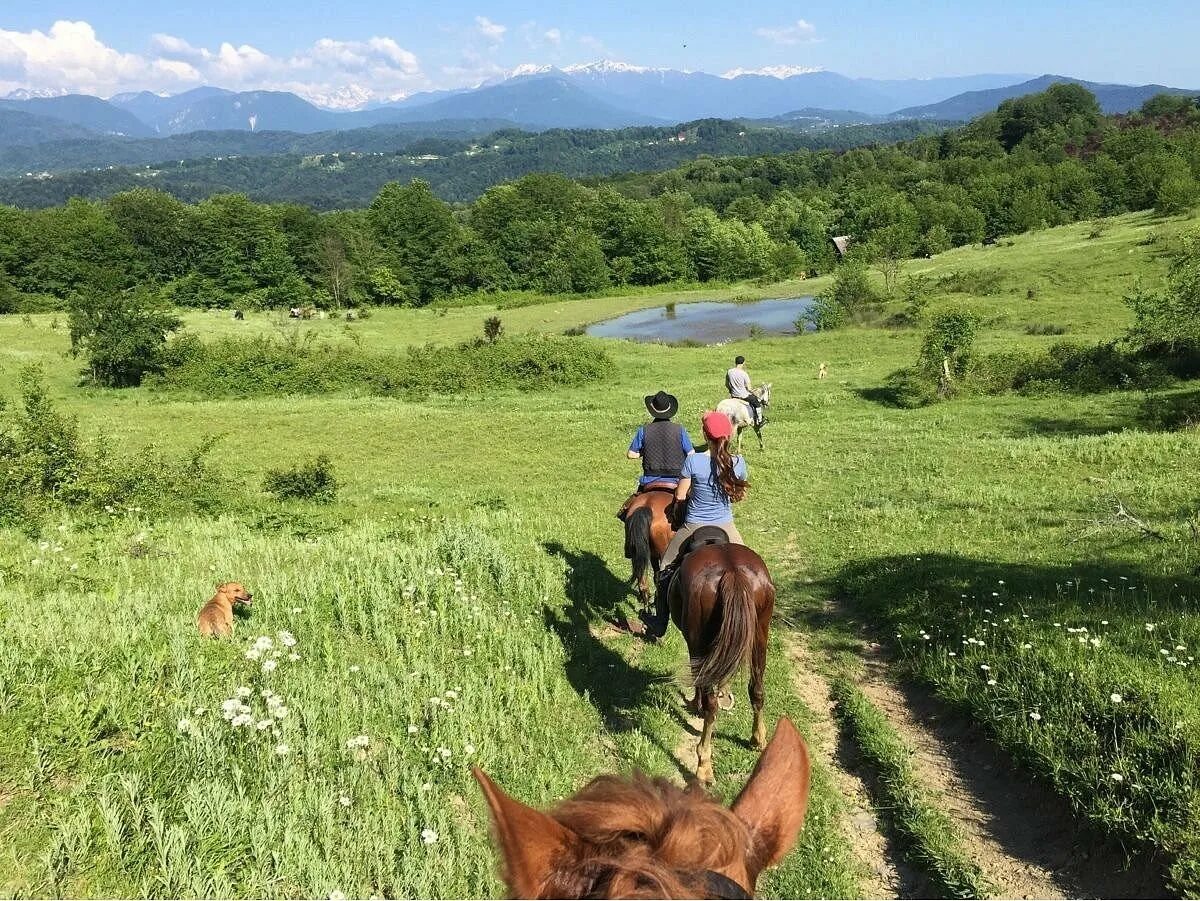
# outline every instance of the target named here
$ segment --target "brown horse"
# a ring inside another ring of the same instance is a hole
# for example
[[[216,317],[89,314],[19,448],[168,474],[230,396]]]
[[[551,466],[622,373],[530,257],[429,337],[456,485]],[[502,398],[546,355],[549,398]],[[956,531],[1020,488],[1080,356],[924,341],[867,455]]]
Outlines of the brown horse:
[[[809,792],[810,765],[807,747],[791,721],[783,718],[742,792],[729,810],[696,786],[685,791],[665,779],[598,777],[572,798],[545,814],[510,798],[479,769],[473,770],[490,806],[495,841],[503,857],[503,874],[512,898],[750,898],[760,871],[780,860],[793,845],[804,820]]]
[[[695,693],[691,707],[705,719],[698,749],[697,779],[706,784],[713,782],[712,755],[712,735],[720,692],[749,657],[750,667],[749,695],[753,711],[753,740],[757,748],[765,747],[766,729],[763,719],[763,684],[770,624],[774,609],[775,587],[761,557],[747,546],[723,542],[696,547],[705,535],[698,531],[692,540],[695,549],[684,558],[670,586],[669,598],[672,618],[687,642]]]
[[[648,573],[658,574],[660,559],[675,532],[667,512],[674,501],[674,484],[658,488],[651,487],[635,495],[629,500],[625,509],[625,554],[632,562],[632,580],[636,585],[643,608],[649,608],[652,599]]]

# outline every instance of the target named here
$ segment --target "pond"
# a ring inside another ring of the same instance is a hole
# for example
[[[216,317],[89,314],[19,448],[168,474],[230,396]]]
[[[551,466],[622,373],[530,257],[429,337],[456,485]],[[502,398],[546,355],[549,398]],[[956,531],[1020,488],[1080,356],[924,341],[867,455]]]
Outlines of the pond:
[[[639,341],[660,341],[671,342],[689,340],[707,344],[712,344],[748,337],[753,326],[767,334],[796,334],[796,318],[811,308],[812,296],[766,300],[739,303],[729,302],[698,302],[656,307],[636,311],[589,326],[585,333],[591,336],[629,339]]]

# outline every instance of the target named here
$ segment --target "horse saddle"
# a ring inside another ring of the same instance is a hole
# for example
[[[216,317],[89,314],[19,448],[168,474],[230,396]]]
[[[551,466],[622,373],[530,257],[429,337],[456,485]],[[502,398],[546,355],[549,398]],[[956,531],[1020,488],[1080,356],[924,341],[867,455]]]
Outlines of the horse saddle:
[[[728,534],[720,526],[707,525],[699,528],[688,538],[681,549],[681,558],[703,547],[714,545],[727,544],[730,540]]]
[[[677,486],[678,480],[663,479],[657,481],[651,482],[641,486],[638,493],[646,493],[656,491],[661,491],[674,492]]]

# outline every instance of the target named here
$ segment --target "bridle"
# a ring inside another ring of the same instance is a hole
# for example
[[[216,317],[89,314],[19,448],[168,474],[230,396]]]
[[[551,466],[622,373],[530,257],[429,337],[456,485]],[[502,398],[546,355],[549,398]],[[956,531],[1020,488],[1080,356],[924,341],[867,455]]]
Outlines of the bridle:
[[[753,899],[752,895],[736,882],[728,877],[711,870],[704,870],[700,875],[706,890],[706,897],[713,899]]]

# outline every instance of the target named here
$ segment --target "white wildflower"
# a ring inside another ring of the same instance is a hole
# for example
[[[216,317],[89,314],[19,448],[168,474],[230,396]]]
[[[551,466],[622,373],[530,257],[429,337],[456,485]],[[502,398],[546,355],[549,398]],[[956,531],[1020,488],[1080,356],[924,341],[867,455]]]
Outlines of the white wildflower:
[[[414,724],[410,724],[407,728],[408,734],[413,735],[411,734],[416,734],[419,730],[418,726]]]
[[[340,806],[347,807],[351,806],[352,802],[351,798],[346,795],[342,795],[338,798]]]
[[[1119,773],[1112,773],[1110,777],[1113,782],[1119,783],[1124,781],[1124,776]]]
[[[290,748],[285,742],[275,745],[274,752],[277,756],[287,756],[290,752]]]
[[[430,828],[424,828],[421,833],[421,839],[424,844],[431,845],[437,842],[439,837],[437,832]]]
[[[297,639],[289,631],[280,631],[277,635],[278,640],[284,647],[292,647],[297,643]]]
[[[1118,693],[1113,693],[1109,696],[1112,703],[1123,703],[1123,696]]]
[[[262,673],[269,673],[275,670],[279,663],[273,659],[269,659],[262,662]]]
[[[1029,713],[1029,718],[1036,722],[1040,721],[1042,718],[1041,714],[1035,711]]]

